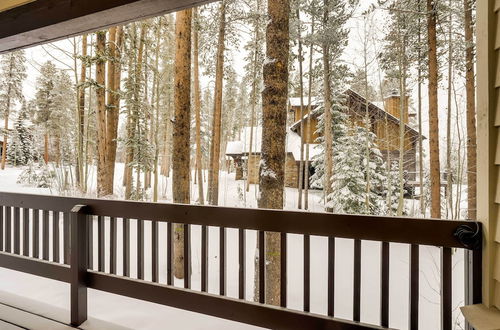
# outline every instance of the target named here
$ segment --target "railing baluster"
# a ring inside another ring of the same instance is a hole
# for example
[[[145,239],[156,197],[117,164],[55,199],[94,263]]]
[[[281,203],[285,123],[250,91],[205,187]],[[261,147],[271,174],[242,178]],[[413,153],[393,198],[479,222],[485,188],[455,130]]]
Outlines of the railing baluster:
[[[281,307],[287,307],[287,233],[281,233],[280,236],[281,240],[280,245],[281,249],[280,262],[280,303]]]
[[[173,274],[172,268],[173,248],[173,243],[172,234],[173,236],[172,227],[173,227],[171,222],[168,222],[167,225],[167,285],[172,285],[173,281],[172,282]]]
[[[239,288],[238,295],[239,299],[245,299],[245,290],[246,284],[245,286],[246,263],[246,237],[244,229],[238,229],[238,246],[239,268]]]
[[[105,271],[105,228],[104,217],[102,216],[98,216],[98,229],[97,227],[98,233],[98,271],[103,272]]]
[[[52,220],[53,230],[53,261],[55,262],[59,262],[59,213],[58,211],[54,211],[52,212],[52,216],[53,222]]]
[[[85,206],[77,205],[71,210],[71,220],[72,224],[71,229],[71,258],[70,265],[71,283],[70,289],[71,319],[71,325],[78,326],[82,324],[87,318],[87,298],[86,277],[88,265],[87,263],[88,259],[88,245],[87,232],[88,224],[87,217],[83,212]]]
[[[419,298],[419,245],[410,245],[410,290],[409,321],[409,330],[418,330]]]
[[[225,295],[226,293],[226,228],[222,227],[220,227],[219,242],[219,263],[220,261],[219,268],[220,273],[219,280],[219,291],[220,295]]]
[[[446,248],[442,247],[441,250],[441,326],[442,330],[452,330],[452,259],[451,248]]]
[[[126,218],[122,218],[123,234],[123,276],[129,277],[130,275],[130,220]]]
[[[152,225],[151,223],[152,229],[152,240],[151,244],[152,252],[152,281],[155,282],[159,282],[158,253],[158,228],[159,224],[158,221],[152,221]]]
[[[23,208],[23,255],[25,256],[29,256],[30,250],[29,226],[30,216],[30,209],[26,208]]]
[[[89,240],[88,246],[89,250],[88,255],[88,268],[92,270],[94,269],[94,258],[93,254],[94,250],[94,223],[94,219],[92,216],[88,216],[90,217],[87,217],[88,225],[88,242]]]
[[[190,244],[191,239],[190,226],[189,224],[183,224],[184,230],[183,229],[184,234],[184,288],[188,289],[191,288],[191,251],[190,247],[191,243]]]
[[[335,237],[328,237],[328,272],[327,276],[328,278],[327,311],[328,316],[334,316],[334,311],[335,303],[334,299],[335,285]]]
[[[43,259],[48,261],[50,257],[49,254],[50,254],[49,227],[49,211],[47,210],[43,210],[42,213],[42,232],[43,240],[42,244],[43,254]]]
[[[14,254],[20,254],[20,210],[18,207],[14,207],[14,220],[13,218],[14,224],[13,223],[14,230]]]
[[[304,235],[303,247],[304,255],[304,281],[304,285],[303,308],[305,312],[310,312],[310,235]]]
[[[261,303],[265,303],[265,247],[265,232],[263,231],[259,231],[258,234],[258,246],[259,254],[258,261],[259,265],[258,269],[259,285],[259,302]]]
[[[116,218],[114,217],[110,217],[110,273],[112,274],[116,274],[116,270],[117,244],[117,227]]]
[[[202,226],[201,241],[201,289],[204,293],[208,291],[208,227],[206,226]]]
[[[70,230],[71,223],[70,218],[70,213],[66,212],[64,213],[63,214],[63,252],[64,264],[69,264],[70,262],[70,243],[71,239]],[[89,252],[89,256],[88,265],[91,270],[92,268],[92,259],[90,255],[91,251],[90,249]],[[91,232],[90,230],[91,226],[91,222],[89,222],[88,230]],[[89,240],[89,247],[92,243],[92,240]],[[87,221],[92,221],[90,216]],[[91,237],[90,234],[89,237]]]
[[[11,207],[7,206],[6,208],[5,206],[5,251],[9,253],[11,252],[11,247],[12,249],[11,242],[12,233],[11,226]]]
[[[143,278],[144,280],[144,221],[139,219],[137,219],[137,271],[137,278],[142,280]]]
[[[381,299],[380,304],[381,326],[388,327],[389,321],[389,284],[390,252],[390,246],[388,242],[382,242],[381,245]]]
[[[360,309],[361,287],[361,240],[355,238],[354,243],[354,263],[353,282],[354,280],[353,287],[353,320],[359,323],[360,319]]]
[[[34,258],[38,258],[40,257],[39,250],[40,241],[39,240],[40,235],[39,232],[39,218],[40,210],[34,208],[33,213],[33,256]]]
[[[5,209],[3,205],[2,207],[0,204],[0,251],[4,251],[4,209]]]

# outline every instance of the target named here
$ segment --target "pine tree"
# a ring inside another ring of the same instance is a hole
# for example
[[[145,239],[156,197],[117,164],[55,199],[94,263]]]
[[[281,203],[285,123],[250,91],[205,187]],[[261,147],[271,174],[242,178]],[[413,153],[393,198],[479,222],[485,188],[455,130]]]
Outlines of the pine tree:
[[[18,115],[14,124],[14,130],[11,132],[10,137],[9,149],[7,151],[7,156],[9,163],[13,165],[13,166],[26,165],[32,162],[34,157],[34,146],[31,134],[27,125],[28,123],[28,114],[26,102],[23,102],[22,108],[18,111]]]
[[[12,108],[16,101],[20,101],[23,99],[22,88],[23,81],[26,77],[26,60],[24,51],[18,51],[0,56],[0,114],[4,119],[4,126],[0,133],[3,133],[3,145],[1,153],[1,160],[0,167],[4,171],[7,155],[8,135],[9,119],[12,109]]]

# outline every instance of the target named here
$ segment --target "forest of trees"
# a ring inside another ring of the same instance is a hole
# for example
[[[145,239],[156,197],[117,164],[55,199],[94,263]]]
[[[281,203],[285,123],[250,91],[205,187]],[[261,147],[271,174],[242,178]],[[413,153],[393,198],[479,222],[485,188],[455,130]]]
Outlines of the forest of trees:
[[[304,130],[311,115],[317,116],[319,137],[314,145],[301,140],[296,208],[310,209],[310,186],[322,189],[322,207],[329,212],[383,215],[408,215],[455,219],[476,217],[476,145],[474,0],[379,0],[369,4],[356,0],[224,0],[196,8],[111,28],[41,47],[43,58],[29,59],[24,49],[0,57],[0,115],[3,119],[1,169],[24,167],[18,182],[56,189],[59,194],[138,200],[221,205],[221,173],[233,172],[235,166],[225,154],[229,141],[240,140],[244,127],[250,127],[249,159],[252,153],[260,153],[259,178],[256,195],[259,208],[283,209],[286,204],[285,173],[289,97],[300,98],[300,128]],[[407,95],[415,112],[414,128],[419,132],[415,203],[408,203],[404,171],[405,125],[402,119],[399,125],[399,157],[384,162],[378,137],[368,128],[372,125],[368,109],[371,102],[381,102],[390,91],[396,91],[400,98],[400,116],[408,116]],[[347,117],[344,91],[348,88],[355,90],[366,99],[366,114],[359,125],[352,125]],[[280,235],[266,232],[267,274],[279,274]],[[268,276],[266,302],[279,305],[279,276]],[[32,94],[23,92],[29,73],[36,70]],[[177,278],[182,278],[182,248],[175,256]],[[177,225],[175,246],[183,245],[183,226]],[[251,185],[246,181],[240,194],[249,195]],[[261,150],[252,150],[257,139],[261,142]],[[309,156],[314,147],[319,150],[311,160]],[[257,136],[256,127],[261,127],[262,136]],[[320,106],[311,108],[313,98]]]

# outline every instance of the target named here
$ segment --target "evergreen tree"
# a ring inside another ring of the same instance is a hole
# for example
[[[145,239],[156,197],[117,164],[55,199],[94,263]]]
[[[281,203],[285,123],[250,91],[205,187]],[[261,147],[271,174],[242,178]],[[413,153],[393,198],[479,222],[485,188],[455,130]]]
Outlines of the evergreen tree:
[[[28,115],[26,103],[24,101],[22,107],[19,111],[14,125],[14,129],[11,133],[9,147],[7,151],[7,158],[9,163],[15,166],[26,165],[33,161],[34,151],[34,146],[32,138],[28,128]]]
[[[23,82],[26,77],[26,60],[24,51],[19,51],[0,56],[0,116],[4,118],[4,123],[3,127],[0,131],[3,135],[3,144],[1,152],[1,169],[4,170],[7,156],[8,133],[9,119],[12,108],[16,101],[20,101],[23,99],[22,90],[22,86]]]

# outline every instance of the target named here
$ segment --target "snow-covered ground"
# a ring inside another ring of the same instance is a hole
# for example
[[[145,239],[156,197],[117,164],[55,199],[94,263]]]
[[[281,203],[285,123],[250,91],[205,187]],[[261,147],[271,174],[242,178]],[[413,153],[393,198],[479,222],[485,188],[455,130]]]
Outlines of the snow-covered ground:
[[[250,329],[254,327],[97,291],[89,290],[89,320],[81,327],[87,329],[165,329],[167,324],[173,329]],[[8,270],[0,269],[0,302],[8,303],[62,321],[69,321],[69,288],[67,284]],[[436,329],[440,327],[439,296],[439,248],[423,246],[420,253],[420,329]],[[390,258],[390,327],[406,329],[408,321],[409,270],[409,245],[391,243]],[[362,245],[362,275],[361,318],[363,322],[375,324],[379,323],[380,279],[380,242],[364,241]],[[352,319],[353,240],[336,239],[336,253],[335,304],[337,317]],[[327,270],[327,239],[322,237],[311,237],[311,312],[326,314]],[[301,310],[303,298],[303,258],[302,237],[298,235],[288,235],[288,307]],[[245,193],[243,181],[234,181],[234,173],[228,174],[224,172],[221,177],[220,198],[221,205],[241,207],[256,207],[256,186],[252,186],[249,193]],[[236,297],[238,280],[237,231],[228,228],[227,241],[227,291],[229,296]],[[460,330],[463,320],[457,308],[463,304],[463,251],[459,250],[453,255],[453,299],[455,328]],[[48,194],[50,190],[23,186],[16,183],[20,169],[8,168],[0,173],[0,191]],[[209,292],[218,293],[218,228],[211,228],[209,235]],[[254,281],[254,258],[256,246],[256,232],[247,230],[247,299],[252,300]],[[192,226],[192,285],[195,290],[200,289],[200,226]],[[146,240],[146,280],[151,279],[150,238],[150,223],[145,223]],[[321,202],[322,195],[321,191],[310,191],[310,209],[317,212],[323,209]],[[286,209],[296,209],[297,189],[286,189]],[[160,282],[166,283],[166,251],[160,250]],[[165,201],[170,201],[169,179],[163,178],[160,190]],[[160,223],[160,246],[166,246],[166,228]],[[118,185],[121,181],[122,165],[116,171],[117,192],[124,190]],[[131,241],[131,265],[135,265],[136,242]],[[121,256],[121,224],[118,220],[118,255]],[[131,221],[131,237],[135,237],[136,223]],[[196,200],[197,186],[192,186],[192,200]],[[131,277],[136,276],[136,268],[131,271]],[[118,262],[119,275],[121,270],[120,256]],[[182,286],[182,281],[176,281],[175,285]]]

